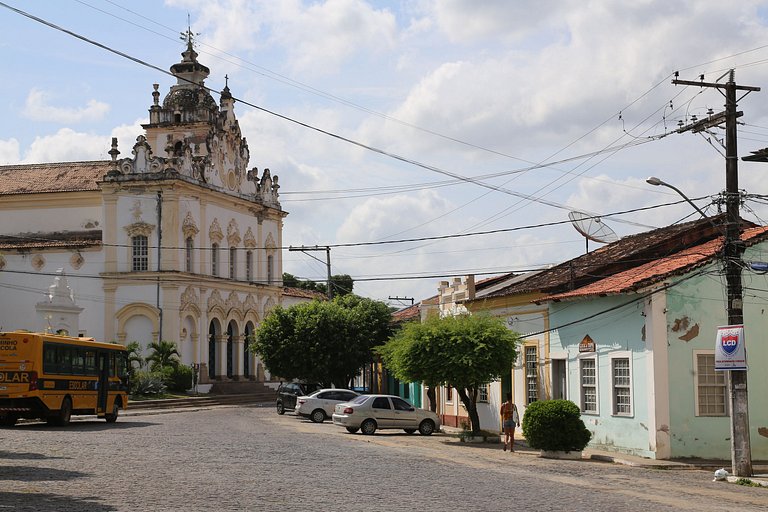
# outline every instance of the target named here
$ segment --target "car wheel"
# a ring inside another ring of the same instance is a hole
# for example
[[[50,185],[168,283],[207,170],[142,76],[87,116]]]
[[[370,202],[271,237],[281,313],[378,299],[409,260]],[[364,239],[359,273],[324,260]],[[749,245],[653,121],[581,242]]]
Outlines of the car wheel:
[[[373,435],[376,430],[377,426],[375,421],[371,419],[366,419],[361,425],[361,430],[362,434],[367,435]]]
[[[276,410],[278,415],[282,415],[285,413],[285,409],[282,402],[278,401],[276,405]]]
[[[346,427],[346,430],[350,433],[354,434],[355,433],[359,430],[359,427]]]
[[[411,434],[415,433],[417,429],[415,428],[405,428],[404,431],[409,434]]]
[[[419,427],[419,431],[421,435],[425,435],[426,436],[430,435],[434,432],[435,428],[435,423],[431,420],[425,420],[420,423]]]
[[[315,409],[317,410],[313,411],[310,417],[311,421],[317,423],[321,423],[326,419],[326,415],[323,409]]]

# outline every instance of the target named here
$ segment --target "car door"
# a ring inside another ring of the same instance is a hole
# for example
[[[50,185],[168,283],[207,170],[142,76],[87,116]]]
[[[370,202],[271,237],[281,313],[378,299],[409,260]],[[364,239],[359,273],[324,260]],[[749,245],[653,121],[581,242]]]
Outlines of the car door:
[[[371,413],[376,421],[379,428],[392,428],[395,422],[394,413],[389,398],[380,396],[374,398],[371,405]]]
[[[286,409],[294,409],[296,405],[296,398],[300,392],[299,385],[295,383],[291,383],[286,386],[285,393],[283,397],[284,405]]]
[[[325,411],[326,415],[330,417],[333,414],[335,406],[339,402],[336,398],[336,391],[327,391],[319,393],[315,396],[316,403],[313,404],[313,409],[320,407]]]
[[[406,401],[400,398],[392,397],[391,400],[394,407],[394,426],[398,428],[418,428],[418,418],[414,407]]]

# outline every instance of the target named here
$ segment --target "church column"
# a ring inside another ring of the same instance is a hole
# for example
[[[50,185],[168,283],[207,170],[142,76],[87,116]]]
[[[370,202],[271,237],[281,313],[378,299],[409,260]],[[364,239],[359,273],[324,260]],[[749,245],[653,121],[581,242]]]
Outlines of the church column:
[[[227,380],[227,346],[228,336],[226,332],[216,336],[216,371],[215,376],[216,380]]]

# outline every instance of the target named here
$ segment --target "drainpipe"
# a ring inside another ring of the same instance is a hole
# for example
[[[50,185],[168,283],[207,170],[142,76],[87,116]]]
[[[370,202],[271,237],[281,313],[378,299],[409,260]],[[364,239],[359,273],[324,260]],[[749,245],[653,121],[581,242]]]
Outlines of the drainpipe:
[[[160,300],[160,286],[161,280],[160,276],[161,268],[161,256],[162,234],[162,191],[157,191],[157,206],[158,228],[157,264],[157,273],[158,271],[156,290],[156,306],[159,311],[159,321],[158,342],[162,341],[163,337],[163,311]]]

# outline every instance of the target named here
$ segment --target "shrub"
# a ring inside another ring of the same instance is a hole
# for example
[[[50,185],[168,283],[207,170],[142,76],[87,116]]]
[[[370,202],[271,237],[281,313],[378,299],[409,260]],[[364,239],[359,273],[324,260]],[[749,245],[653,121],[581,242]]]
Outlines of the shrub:
[[[162,374],[154,372],[140,371],[136,371],[130,381],[130,395],[160,395],[166,393],[166,387],[163,376]]]
[[[161,371],[164,383],[169,391],[182,393],[192,388],[193,382],[193,370],[191,367],[183,365],[176,366],[170,366],[164,367]]]
[[[580,417],[580,411],[577,405],[567,400],[536,401],[527,406],[522,423],[522,428],[524,436],[529,446],[533,448],[548,451],[582,451],[591,438],[591,434]]]

